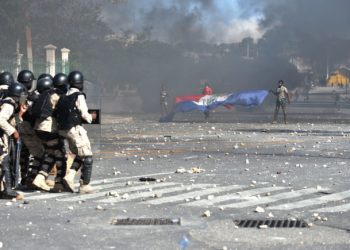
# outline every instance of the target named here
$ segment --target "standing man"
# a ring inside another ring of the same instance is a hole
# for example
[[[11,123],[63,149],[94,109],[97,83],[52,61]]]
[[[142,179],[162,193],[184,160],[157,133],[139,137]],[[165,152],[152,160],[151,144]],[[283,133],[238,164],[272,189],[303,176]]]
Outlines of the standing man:
[[[286,109],[286,107],[287,101],[289,105],[290,103],[290,99],[287,88],[284,85],[283,79],[278,81],[278,86],[276,90],[277,91],[270,90],[270,92],[277,96],[275,109],[274,116],[272,123],[277,123],[277,118],[279,111],[279,110],[281,107],[283,112],[284,118],[284,123],[287,124]]]
[[[92,193],[94,190],[90,183],[91,178],[93,161],[92,154],[91,145],[86,131],[82,125],[83,120],[89,123],[96,119],[96,113],[90,114],[88,111],[86,100],[86,96],[83,92],[84,81],[84,77],[82,73],[78,71],[72,71],[68,76],[68,81],[70,88],[66,95],[60,97],[57,107],[57,120],[59,127],[59,131],[60,135],[67,139],[71,151],[75,156],[73,163],[67,174],[63,179],[63,183],[66,189],[74,193],[74,179],[78,170],[81,170],[80,183],[79,191],[81,194]]]
[[[162,86],[160,94],[160,100],[161,112],[161,116],[164,117],[168,112],[168,104],[167,100],[168,94],[165,89],[165,87],[162,83]]]
[[[204,88],[202,92],[202,95],[211,95],[213,94],[213,90],[212,89],[208,83],[206,83]],[[208,110],[206,110],[204,111],[205,119],[208,119],[209,117],[210,111]]]

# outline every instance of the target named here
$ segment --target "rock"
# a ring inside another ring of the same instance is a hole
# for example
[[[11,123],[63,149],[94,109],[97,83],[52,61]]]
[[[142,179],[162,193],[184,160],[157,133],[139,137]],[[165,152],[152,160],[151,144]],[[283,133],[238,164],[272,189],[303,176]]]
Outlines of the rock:
[[[182,174],[187,172],[185,168],[179,168],[174,172],[177,173],[181,173]]]
[[[195,167],[191,168],[191,173],[200,173],[204,171],[204,169],[202,169],[199,167]]]
[[[123,194],[121,198],[124,199],[128,199],[129,197],[128,193],[124,193],[126,194]]]
[[[203,214],[202,216],[205,217],[210,217],[211,216],[211,212],[208,210],[206,210]]]
[[[214,199],[214,195],[208,195],[207,199],[209,200],[213,200]]]
[[[257,206],[255,210],[253,211],[257,213],[261,213],[265,212],[265,209],[259,206]]]

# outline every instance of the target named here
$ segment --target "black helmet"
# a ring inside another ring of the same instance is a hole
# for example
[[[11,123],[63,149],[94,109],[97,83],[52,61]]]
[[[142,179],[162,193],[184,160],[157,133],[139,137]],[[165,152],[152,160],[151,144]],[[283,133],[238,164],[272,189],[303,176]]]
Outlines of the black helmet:
[[[70,87],[73,87],[78,89],[81,90],[83,89],[84,79],[84,77],[82,73],[78,71],[73,71],[69,73],[68,78],[68,82],[70,85]]]
[[[53,84],[52,80],[51,80],[47,78],[40,78],[42,79],[38,79],[37,84],[36,90],[37,89],[39,93],[41,93],[46,90],[53,88]]]
[[[28,90],[30,90],[32,87],[33,80],[35,80],[34,73],[28,70],[23,70],[18,74],[17,79],[17,81],[23,84],[27,89]]]
[[[60,91],[61,93],[62,94],[67,92],[69,87],[68,82],[68,78],[66,74],[62,73],[58,73],[54,76],[53,81],[53,83],[54,87]]]
[[[50,74],[44,73],[40,75],[39,76],[37,80],[38,81],[43,78],[48,79],[50,79],[52,82],[53,78]]]
[[[3,72],[0,75],[0,85],[6,85],[10,86],[14,81],[13,75],[9,72],[5,72],[7,71]]]
[[[68,85],[68,78],[66,74],[62,73],[58,73],[54,76],[53,81],[54,88],[55,86],[56,88],[62,86]]]
[[[7,94],[10,97],[21,97],[26,94],[26,89],[24,85],[18,82],[14,82],[9,86]]]

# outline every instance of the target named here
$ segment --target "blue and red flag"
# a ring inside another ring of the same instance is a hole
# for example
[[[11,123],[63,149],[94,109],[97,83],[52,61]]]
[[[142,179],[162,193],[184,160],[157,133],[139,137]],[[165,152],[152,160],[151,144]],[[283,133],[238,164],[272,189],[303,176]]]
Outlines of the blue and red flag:
[[[180,96],[175,97],[175,106],[171,112],[167,115],[165,117],[161,118],[161,122],[171,122],[175,114],[179,112],[187,112],[195,110],[202,111],[209,111],[214,109],[220,106],[224,106],[228,108],[234,106],[255,107],[261,105],[267,96],[269,92],[266,90],[255,90],[251,91],[245,91],[223,95],[202,95]]]

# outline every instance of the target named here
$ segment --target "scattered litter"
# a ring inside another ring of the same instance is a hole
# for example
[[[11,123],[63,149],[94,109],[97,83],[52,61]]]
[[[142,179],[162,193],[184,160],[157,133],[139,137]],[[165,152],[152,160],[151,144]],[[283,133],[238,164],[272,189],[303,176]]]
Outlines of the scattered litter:
[[[97,205],[96,210],[105,210],[101,205]]]
[[[210,217],[211,216],[211,212],[208,210],[207,210],[203,213],[202,217]]]
[[[187,173],[192,173],[190,174],[196,173],[200,173],[204,171],[205,171],[205,170],[199,167],[194,167],[189,170],[186,170],[186,169],[182,167],[183,168],[179,168],[174,172],[177,173],[182,173],[180,174]]]
[[[124,199],[128,199],[129,197],[128,193],[124,193],[126,194],[123,194],[121,198]]]
[[[254,211],[254,212],[259,213],[264,213],[265,211],[265,209],[259,206],[257,206],[255,210]]]
[[[259,229],[267,229],[269,227],[266,225],[261,225],[260,224]]]
[[[194,200],[200,200],[202,198],[200,196],[196,196],[195,198],[194,196]]]
[[[182,173],[180,174],[185,173],[188,171],[184,168],[179,168],[174,172],[177,173]]]
[[[214,195],[208,195],[207,199],[209,200],[213,200],[214,199]]]

